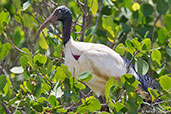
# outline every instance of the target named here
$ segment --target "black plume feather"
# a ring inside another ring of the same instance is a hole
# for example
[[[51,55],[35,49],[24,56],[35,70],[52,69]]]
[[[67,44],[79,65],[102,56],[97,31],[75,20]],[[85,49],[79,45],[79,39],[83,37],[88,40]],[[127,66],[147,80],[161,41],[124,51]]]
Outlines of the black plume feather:
[[[137,79],[141,84],[142,88],[146,91],[148,92],[148,89],[149,87],[153,89],[156,89],[161,86],[160,85],[157,81],[151,79],[151,78],[148,73],[144,75],[140,75],[136,72],[135,67],[133,64],[131,64],[129,69],[128,73],[133,74],[131,73],[134,72],[138,75],[139,79]],[[130,62],[129,60],[122,56],[121,56],[123,59],[125,63],[127,70],[128,68],[128,66]],[[131,70],[133,69],[133,71]],[[152,84],[151,82],[152,80]]]

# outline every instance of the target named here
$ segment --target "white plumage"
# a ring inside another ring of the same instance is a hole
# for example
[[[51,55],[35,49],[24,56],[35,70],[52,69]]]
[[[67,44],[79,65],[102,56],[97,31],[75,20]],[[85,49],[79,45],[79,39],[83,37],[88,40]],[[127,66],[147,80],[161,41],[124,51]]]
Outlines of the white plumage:
[[[124,61],[120,55],[108,47],[104,45],[100,44],[89,43],[79,42],[74,41],[71,37],[70,40],[66,43],[65,48],[65,63],[68,67],[71,73],[73,73],[73,69],[75,69],[75,75],[77,76],[82,73],[86,71],[88,71],[93,75],[92,79],[87,82],[86,81],[86,85],[94,91],[98,96],[100,95],[104,95],[105,87],[106,82],[107,82],[110,77],[114,77],[118,80],[121,76],[127,72],[127,69],[125,64]],[[129,70],[133,71],[133,75],[138,79],[138,78],[137,74],[132,69]],[[78,55],[80,56],[77,61],[74,57],[74,55]]]

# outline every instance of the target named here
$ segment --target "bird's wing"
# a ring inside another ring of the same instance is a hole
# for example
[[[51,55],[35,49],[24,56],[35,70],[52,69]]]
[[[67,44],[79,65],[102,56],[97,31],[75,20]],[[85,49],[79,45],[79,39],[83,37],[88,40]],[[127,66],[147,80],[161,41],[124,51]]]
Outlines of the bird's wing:
[[[120,77],[124,74],[126,73],[126,67],[122,58],[122,57],[111,49],[105,46],[101,45],[94,45],[88,50],[84,51],[80,58],[79,63],[81,64],[82,62],[80,61],[86,61],[88,62],[88,66],[91,71],[92,72],[98,76],[102,77],[106,79],[108,79],[113,76],[114,77]]]

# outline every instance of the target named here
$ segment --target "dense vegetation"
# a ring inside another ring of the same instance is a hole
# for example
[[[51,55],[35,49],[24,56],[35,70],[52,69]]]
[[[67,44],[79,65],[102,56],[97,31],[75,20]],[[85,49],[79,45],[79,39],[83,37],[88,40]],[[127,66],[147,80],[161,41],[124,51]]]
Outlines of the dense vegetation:
[[[164,113],[171,112],[171,38],[171,0],[74,0],[0,0],[0,114],[6,114],[14,113],[16,114],[56,113],[94,113],[92,112],[106,114],[111,112],[120,114],[127,112],[131,114],[142,113]],[[105,92],[105,102],[102,103],[92,91],[82,83],[91,79],[91,75],[88,71],[80,74],[79,79],[75,79],[64,64],[64,53],[61,37],[61,31],[62,27],[61,23],[58,23],[51,25],[43,30],[39,37],[38,41],[34,44],[33,39],[38,28],[56,7],[61,5],[65,5],[73,12],[72,34],[71,34],[74,39],[79,41],[99,43],[107,45],[120,54],[129,59],[131,63],[135,64],[135,68],[138,73],[142,75],[146,74],[148,72],[151,77],[162,85],[157,90],[149,88],[148,89],[150,96],[146,93],[138,93],[136,89],[139,83],[132,75],[126,74],[121,78],[121,82],[118,82],[112,78],[107,82]],[[100,110],[101,107],[109,106],[109,112]]]

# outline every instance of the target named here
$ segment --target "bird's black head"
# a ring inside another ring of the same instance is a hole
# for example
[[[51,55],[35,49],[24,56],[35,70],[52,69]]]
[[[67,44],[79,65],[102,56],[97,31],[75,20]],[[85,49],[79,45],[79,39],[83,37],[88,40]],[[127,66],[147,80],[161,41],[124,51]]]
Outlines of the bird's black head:
[[[61,21],[64,23],[68,21],[66,20],[70,21],[68,20],[72,20],[72,14],[70,10],[66,7],[65,6],[61,6],[57,8],[56,8],[52,14],[52,18],[55,18],[52,20]]]
[[[64,6],[59,6],[61,7],[56,8],[53,12],[45,21],[39,28],[35,36],[34,42],[35,42],[41,31],[51,23],[55,23],[57,21],[61,21],[63,24],[63,38],[64,44],[69,40],[70,36],[70,32],[72,21],[72,14],[70,10],[69,8],[68,10],[68,8]]]

